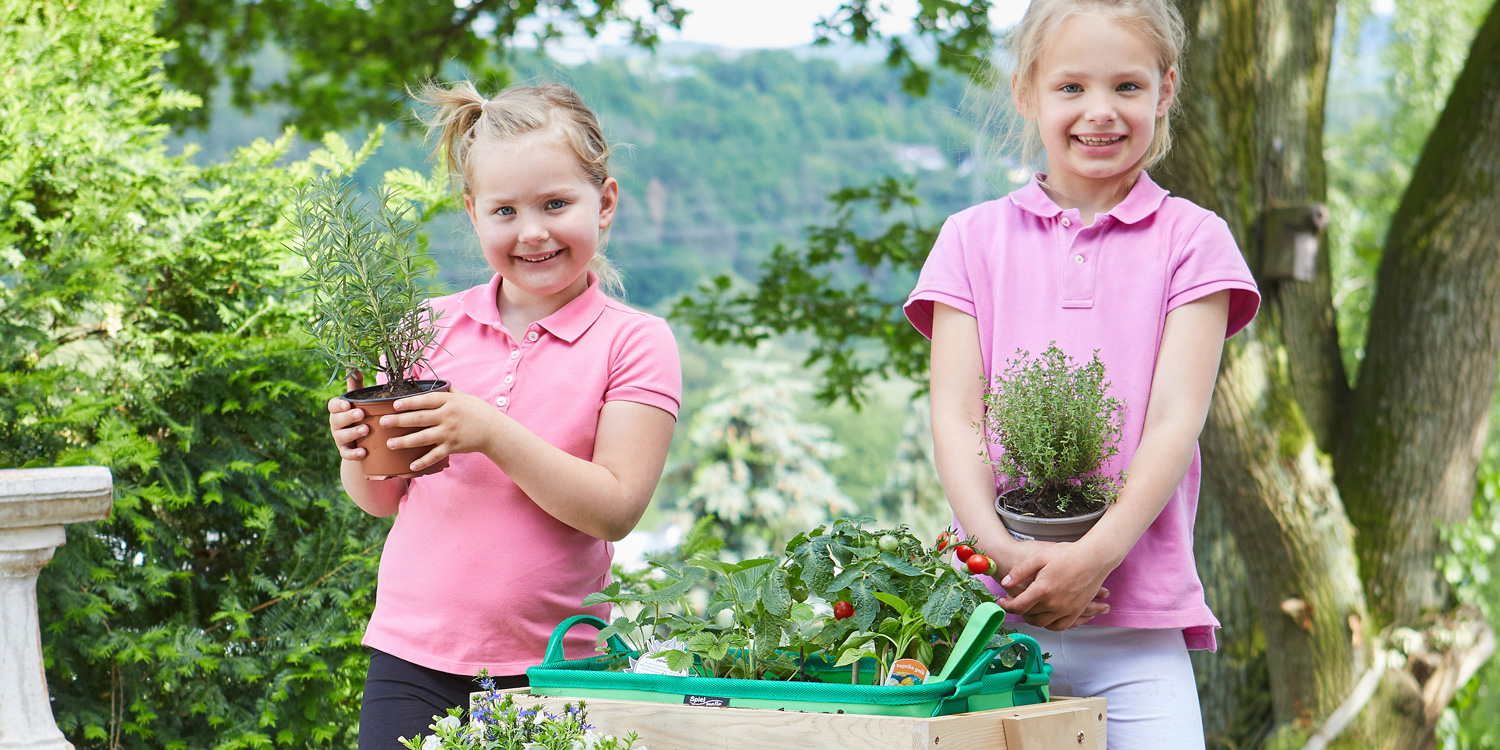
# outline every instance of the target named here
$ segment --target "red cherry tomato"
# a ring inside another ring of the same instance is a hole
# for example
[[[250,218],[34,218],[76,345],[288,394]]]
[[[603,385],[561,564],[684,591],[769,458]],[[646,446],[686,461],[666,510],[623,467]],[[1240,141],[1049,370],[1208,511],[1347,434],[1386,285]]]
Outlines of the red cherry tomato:
[[[854,607],[852,603],[846,600],[840,600],[835,603],[833,607],[834,616],[836,620],[841,620],[850,617],[854,614]]]
[[[992,560],[986,556],[981,554],[975,553],[970,556],[966,562],[967,567],[971,574],[994,574],[996,566]]]
[[[945,530],[939,534],[937,541],[936,547],[938,551],[942,551],[951,543],[956,540],[955,534],[949,530]]]
[[[954,547],[954,549],[958,560],[965,563],[975,552],[974,548],[968,545],[960,544]]]

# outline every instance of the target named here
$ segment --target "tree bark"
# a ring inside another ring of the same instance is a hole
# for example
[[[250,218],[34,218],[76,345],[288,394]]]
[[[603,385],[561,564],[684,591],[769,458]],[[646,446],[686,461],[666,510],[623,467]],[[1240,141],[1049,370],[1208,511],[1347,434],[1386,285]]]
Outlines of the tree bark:
[[[1433,559],[1440,546],[1434,521],[1467,518],[1500,348],[1500,188],[1500,79],[1496,11],[1491,12],[1389,232],[1359,387],[1351,390],[1339,353],[1327,253],[1320,253],[1313,281],[1258,278],[1264,302],[1255,324],[1228,343],[1204,437],[1205,493],[1243,557],[1248,593],[1264,636],[1276,745],[1294,746],[1320,730],[1367,673],[1383,678],[1358,719],[1337,740],[1361,749],[1431,747],[1436,716],[1452,697],[1457,676],[1485,652],[1488,631],[1473,613],[1454,609]],[[1159,178],[1169,189],[1219,213],[1230,224],[1253,271],[1260,269],[1267,212],[1325,202],[1323,116],[1336,6],[1335,0],[1178,0],[1191,36],[1174,149]],[[1226,620],[1225,641],[1241,647],[1252,624]]]
[[[1500,353],[1500,179],[1500,5],[1496,5],[1477,34],[1466,65],[1430,138],[1389,230],[1379,272],[1366,349],[1347,434],[1335,464],[1339,484],[1358,532],[1358,551],[1373,611],[1380,622],[1414,622],[1447,606],[1447,591],[1433,564],[1440,547],[1438,528],[1469,518]]]

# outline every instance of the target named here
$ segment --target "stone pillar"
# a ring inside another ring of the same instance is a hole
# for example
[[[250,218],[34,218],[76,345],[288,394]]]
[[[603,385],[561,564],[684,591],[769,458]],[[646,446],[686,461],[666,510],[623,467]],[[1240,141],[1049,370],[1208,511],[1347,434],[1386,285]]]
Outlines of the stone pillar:
[[[68,467],[43,469],[0,470],[0,750],[73,750],[56,725],[50,705],[43,665],[35,588],[40,570],[52,558],[55,547],[65,542],[64,524],[107,518],[112,499],[112,479],[107,467]]]

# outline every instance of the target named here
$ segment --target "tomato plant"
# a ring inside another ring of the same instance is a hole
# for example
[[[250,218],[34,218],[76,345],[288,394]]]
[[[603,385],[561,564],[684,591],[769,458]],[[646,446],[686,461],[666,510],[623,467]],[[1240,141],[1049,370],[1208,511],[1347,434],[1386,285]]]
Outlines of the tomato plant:
[[[934,671],[940,669],[975,606],[994,597],[983,584],[948,564],[902,526],[889,530],[867,530],[864,519],[841,519],[800,534],[788,542],[782,555],[731,563],[720,560],[714,548],[693,548],[694,532],[678,557],[650,561],[651,568],[643,574],[616,573],[619,580],[585,600],[585,604],[612,602],[627,612],[600,633],[600,643],[619,633],[637,650],[647,651],[653,639],[677,638],[683,647],[649,653],[666,658],[670,667],[708,676],[780,679],[809,679],[800,670],[801,659],[816,654],[848,663],[862,655],[875,655],[881,673],[902,656],[918,657]],[[706,590],[709,602],[701,617],[684,604],[687,593],[693,589]],[[944,537],[945,544],[971,543],[950,530]]]

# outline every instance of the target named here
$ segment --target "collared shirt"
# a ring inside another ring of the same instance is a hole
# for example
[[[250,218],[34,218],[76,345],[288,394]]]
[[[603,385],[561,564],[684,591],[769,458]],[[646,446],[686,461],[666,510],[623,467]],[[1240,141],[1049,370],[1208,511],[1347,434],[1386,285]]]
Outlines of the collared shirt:
[[[1114,397],[1125,402],[1119,454],[1105,468],[1110,472],[1126,470],[1140,442],[1166,316],[1171,310],[1225,289],[1231,293],[1226,338],[1247,325],[1258,309],[1260,294],[1226,223],[1211,212],[1167,193],[1143,173],[1122,202],[1085,227],[1077,209],[1061,209],[1034,180],[1008,196],[960,212],[947,220],[904,308],[907,318],[930,338],[934,303],[940,302],[976,318],[985,377],[989,382],[1023,351],[1040,356],[1053,342],[1079,365],[1088,363],[1097,349]],[[1195,446],[1191,467],[1157,519],[1103,584],[1111,590],[1110,612],[1090,621],[1099,626],[1183,629],[1190,649],[1215,648],[1213,629],[1219,626],[1206,604],[1193,559],[1192,532],[1200,484],[1201,458]],[[1003,593],[995,582],[982,578],[998,596]],[[991,459],[1001,452],[990,445]]]
[[[483,453],[453,455],[445,471],[411,480],[382,553],[375,607],[363,643],[416,664],[454,674],[518,674],[540,662],[552,631],[563,618],[582,613],[608,618],[608,604],[582,608],[582,598],[608,584],[613,546],[564,524],[542,510]],[[620,400],[652,405],[676,416],[682,395],[679,358],[673,335],[663,319],[632,309],[600,292],[592,273],[589,289],[515,338],[502,323],[496,302],[501,279],[432,301],[441,327],[424,377],[438,377],[494,406],[549,443],[586,461],[592,458],[600,410],[606,402]],[[580,627],[565,641],[567,658],[583,658],[594,654],[594,634]]]

